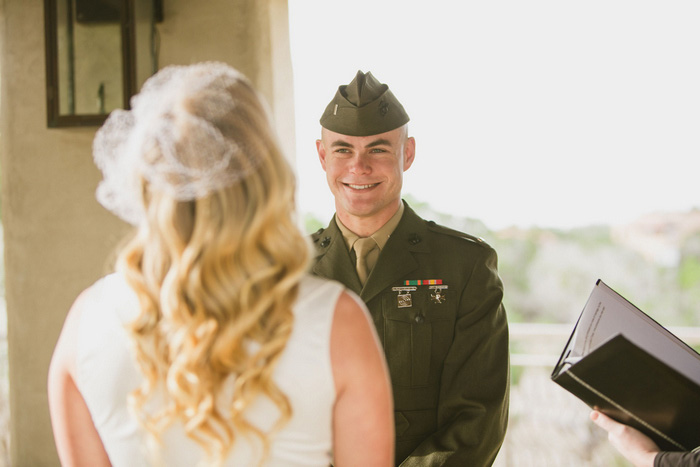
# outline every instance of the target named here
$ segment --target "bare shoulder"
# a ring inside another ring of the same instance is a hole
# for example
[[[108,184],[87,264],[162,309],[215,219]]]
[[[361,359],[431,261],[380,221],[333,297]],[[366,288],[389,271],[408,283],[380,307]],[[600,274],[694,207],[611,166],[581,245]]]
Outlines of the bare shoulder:
[[[359,347],[367,350],[379,349],[379,343],[375,328],[365,304],[357,295],[349,291],[344,291],[340,296],[337,302],[331,332],[331,347],[344,351],[343,347],[358,347],[358,344],[364,344]]]
[[[373,370],[372,366],[366,363],[373,361],[381,361],[382,354],[377,335],[368,312],[364,304],[354,293],[346,291],[340,295],[337,303],[331,331],[331,358],[336,385],[336,389],[341,390],[345,384],[362,374]]]
[[[369,315],[365,305],[353,292],[343,291],[339,297],[336,306],[334,321],[334,325],[339,324],[360,326],[369,325]]]
[[[343,292],[337,302],[331,333],[331,359],[336,390],[336,400],[333,419],[334,453],[334,466],[356,465],[375,467],[393,465],[394,451],[393,401],[388,371],[374,327],[366,307],[353,292]]]

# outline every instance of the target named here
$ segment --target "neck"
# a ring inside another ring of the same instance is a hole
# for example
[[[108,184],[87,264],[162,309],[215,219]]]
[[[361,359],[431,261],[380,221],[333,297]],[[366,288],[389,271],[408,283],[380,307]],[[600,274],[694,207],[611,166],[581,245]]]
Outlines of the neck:
[[[344,211],[336,209],[336,215],[343,224],[347,228],[360,237],[368,237],[376,232],[387,223],[398,210],[402,201],[399,198],[392,209],[387,209],[370,216],[355,216]]]

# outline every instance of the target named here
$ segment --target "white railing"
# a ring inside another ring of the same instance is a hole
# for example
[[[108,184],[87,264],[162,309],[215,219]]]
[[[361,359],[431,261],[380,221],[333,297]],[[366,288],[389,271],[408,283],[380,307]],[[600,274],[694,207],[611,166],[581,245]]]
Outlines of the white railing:
[[[546,324],[524,323],[510,323],[509,328],[511,347],[517,349],[511,353],[511,366],[535,366],[554,367],[573,329],[574,324]],[[668,327],[668,330],[691,347],[700,346],[700,327]],[[518,350],[518,343],[526,343],[533,340],[536,344],[524,345],[528,347],[534,347],[538,350],[545,349],[544,353],[528,351],[524,352]]]
[[[627,465],[608,441],[606,433],[593,425],[588,418],[590,409],[576,397],[551,381],[550,375],[573,329],[573,325],[550,324],[511,323],[510,327],[511,366],[513,378],[511,382],[509,423],[505,441],[493,467],[596,467],[612,465]],[[694,327],[676,328],[668,329],[686,343],[697,348],[700,343],[700,328]]]

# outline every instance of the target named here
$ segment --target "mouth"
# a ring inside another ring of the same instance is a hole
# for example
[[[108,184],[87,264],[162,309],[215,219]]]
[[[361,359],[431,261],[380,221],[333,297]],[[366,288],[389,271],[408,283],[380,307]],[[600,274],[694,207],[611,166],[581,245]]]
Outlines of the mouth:
[[[354,190],[365,190],[370,189],[379,185],[379,183],[367,184],[355,184],[345,183],[344,185]]]

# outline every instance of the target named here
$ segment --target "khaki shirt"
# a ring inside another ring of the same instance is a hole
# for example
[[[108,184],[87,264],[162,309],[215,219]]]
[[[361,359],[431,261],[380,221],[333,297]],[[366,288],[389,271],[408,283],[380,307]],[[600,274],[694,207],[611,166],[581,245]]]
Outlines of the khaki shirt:
[[[394,215],[378,230],[369,236],[378,244],[378,249],[373,250],[367,257],[366,262],[370,272],[376,263],[379,255],[402,218],[404,210],[404,206],[401,202],[400,207]],[[349,229],[336,217],[336,221],[348,249],[355,260],[354,255],[353,246],[356,240],[360,237]]]

